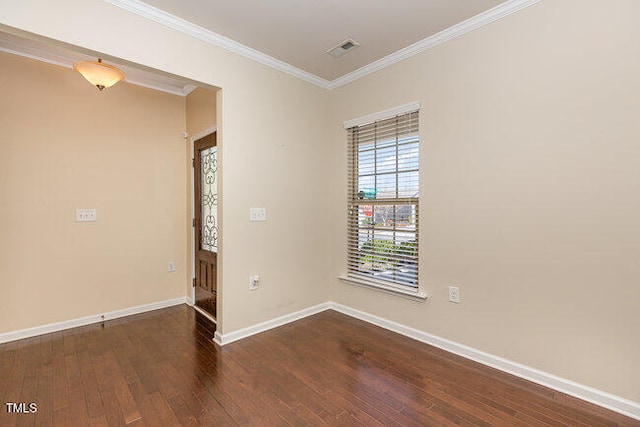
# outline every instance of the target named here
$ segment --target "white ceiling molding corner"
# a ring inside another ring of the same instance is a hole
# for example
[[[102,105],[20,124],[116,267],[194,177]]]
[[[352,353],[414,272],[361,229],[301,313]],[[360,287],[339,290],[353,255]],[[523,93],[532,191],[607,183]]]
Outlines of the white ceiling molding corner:
[[[187,84],[183,87],[182,92],[182,96],[187,96],[197,88],[197,86],[192,84]]]
[[[431,36],[417,42],[343,76],[335,79],[330,82],[329,89],[333,89],[347,84],[368,75],[439,45],[516,12],[537,3],[542,0],[510,0]]]
[[[216,46],[248,58],[267,66],[291,75],[326,89],[330,88],[330,82],[313,74],[293,66],[242,44],[214,32],[201,27],[183,19],[175,16],[138,0],[104,0],[106,2],[138,15]]]

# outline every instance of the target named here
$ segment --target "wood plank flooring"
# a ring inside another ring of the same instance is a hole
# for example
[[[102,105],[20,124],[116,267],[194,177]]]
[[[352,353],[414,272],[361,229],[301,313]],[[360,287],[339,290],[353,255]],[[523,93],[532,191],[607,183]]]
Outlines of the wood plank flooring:
[[[209,297],[205,298],[197,299],[196,301],[196,305],[203,310],[209,314],[215,319],[217,318],[217,309],[216,294],[209,294]]]
[[[486,367],[335,312],[328,311],[220,348],[211,341],[215,327],[187,305],[183,305],[107,322],[0,345],[0,426],[45,425],[71,426],[274,425],[360,425],[415,426],[446,425],[521,426],[551,425],[590,426],[640,425],[637,421]],[[38,411],[33,414],[8,414],[4,402],[37,402]]]

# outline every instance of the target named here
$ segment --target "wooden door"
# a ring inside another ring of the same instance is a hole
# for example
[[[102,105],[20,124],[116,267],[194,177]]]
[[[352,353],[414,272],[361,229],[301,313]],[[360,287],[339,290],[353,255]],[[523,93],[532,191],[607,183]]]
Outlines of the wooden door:
[[[215,318],[216,316],[218,232],[218,216],[217,211],[218,201],[217,178],[218,166],[216,136],[215,132],[194,142],[194,171],[195,219],[194,223],[195,231],[195,276],[194,281],[196,305]]]

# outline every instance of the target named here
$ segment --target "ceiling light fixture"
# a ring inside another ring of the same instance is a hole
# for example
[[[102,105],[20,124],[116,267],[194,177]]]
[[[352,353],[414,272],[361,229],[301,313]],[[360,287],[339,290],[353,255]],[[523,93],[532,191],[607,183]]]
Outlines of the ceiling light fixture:
[[[81,61],[73,64],[74,69],[80,73],[84,78],[101,91],[114,85],[125,78],[124,73],[119,69],[113,66],[109,65],[103,63],[100,57],[97,62],[91,61]]]

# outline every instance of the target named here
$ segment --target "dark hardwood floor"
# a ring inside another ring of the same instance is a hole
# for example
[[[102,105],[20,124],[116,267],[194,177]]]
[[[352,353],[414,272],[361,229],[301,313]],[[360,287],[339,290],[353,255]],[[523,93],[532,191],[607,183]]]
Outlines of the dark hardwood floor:
[[[209,293],[209,297],[197,300],[196,305],[203,310],[209,314],[215,319],[217,318],[217,310],[216,295]]]
[[[220,348],[211,341],[214,326],[188,306],[183,305],[121,319],[0,345],[0,426],[53,424],[63,426],[104,425],[168,426],[173,425],[417,425],[558,425],[587,426],[640,425],[637,421],[486,367],[332,311],[328,311]],[[33,414],[8,414],[4,402],[36,402],[38,411]]]

